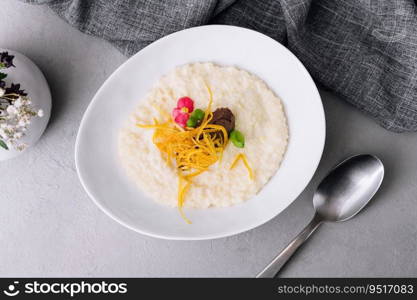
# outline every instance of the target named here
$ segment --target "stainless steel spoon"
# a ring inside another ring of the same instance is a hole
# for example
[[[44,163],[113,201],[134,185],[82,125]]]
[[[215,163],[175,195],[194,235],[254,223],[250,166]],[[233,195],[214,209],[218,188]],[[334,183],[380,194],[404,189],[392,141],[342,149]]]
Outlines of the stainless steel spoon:
[[[384,167],[381,161],[376,157],[372,155],[365,154],[351,157],[342,162],[333,169],[323,180],[319,185],[313,197],[313,203],[316,212],[312,220],[302,231],[279,255],[275,257],[267,267],[256,276],[258,278],[270,278],[275,276],[289,259],[296,251],[318,227],[321,223],[327,221],[338,222],[348,220],[354,216],[369,202],[381,185],[384,175]]]

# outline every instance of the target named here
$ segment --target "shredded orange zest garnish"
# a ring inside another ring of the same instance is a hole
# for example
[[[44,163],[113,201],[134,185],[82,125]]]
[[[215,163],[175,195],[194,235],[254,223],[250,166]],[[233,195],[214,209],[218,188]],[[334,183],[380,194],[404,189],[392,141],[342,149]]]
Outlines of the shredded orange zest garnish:
[[[230,169],[232,169],[236,166],[237,162],[241,159],[243,160],[244,165],[248,171],[249,177],[252,181],[254,179],[254,175],[252,170],[249,164],[245,154],[241,153],[240,153],[238,154],[237,154],[230,167]]]
[[[174,159],[179,178],[178,189],[178,207],[181,215],[187,223],[191,223],[185,216],[182,211],[184,201],[184,197],[191,185],[193,178],[208,170],[209,167],[219,161],[228,142],[228,134],[226,130],[223,126],[213,124],[209,124],[213,116],[211,109],[213,99],[212,90],[206,85],[209,96],[209,102],[204,117],[200,126],[196,128],[183,128],[177,125],[168,114],[158,109],[161,115],[169,116],[169,120],[163,123],[159,123],[155,119],[153,125],[143,124],[137,124],[138,127],[155,129],[152,140],[155,145],[165,157],[167,163],[169,166]]]
[[[221,162],[224,150],[228,142],[228,133],[224,127],[216,124],[209,124],[213,117],[213,113],[211,107],[213,100],[213,95],[211,90],[206,83],[206,87],[209,95],[209,101],[202,121],[200,126],[196,128],[183,128],[176,123],[169,114],[157,106],[153,106],[160,114],[168,120],[162,123],[153,117],[154,124],[136,124],[137,127],[142,128],[154,129],[152,141],[155,145],[165,157],[167,165],[171,166],[172,161],[175,161],[178,177],[178,186],[177,205],[181,216],[189,225],[191,222],[185,215],[182,210],[185,200],[185,195],[191,186],[193,178],[208,170],[209,167],[217,162]],[[238,153],[231,164],[230,169],[234,168],[241,158],[249,174],[249,179],[254,180],[254,174],[244,153]]]
[[[241,157],[241,154],[240,153],[236,155],[230,167],[230,170],[233,169]]]
[[[178,206],[179,212],[181,216],[186,222],[186,223],[191,224],[191,222],[184,214],[182,209],[184,201],[184,196],[185,192],[189,189],[191,183],[188,181],[183,187],[182,183],[183,179],[180,175],[179,178],[178,187]]]

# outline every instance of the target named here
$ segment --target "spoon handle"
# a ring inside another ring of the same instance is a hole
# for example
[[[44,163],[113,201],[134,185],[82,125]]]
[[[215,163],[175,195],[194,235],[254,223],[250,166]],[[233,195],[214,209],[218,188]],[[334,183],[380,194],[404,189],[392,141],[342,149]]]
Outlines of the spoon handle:
[[[316,213],[315,215],[309,224],[288,244],[286,248],[281,251],[281,253],[276,256],[255,278],[273,278],[280,270],[296,251],[309,237],[318,227],[321,224],[322,220]]]

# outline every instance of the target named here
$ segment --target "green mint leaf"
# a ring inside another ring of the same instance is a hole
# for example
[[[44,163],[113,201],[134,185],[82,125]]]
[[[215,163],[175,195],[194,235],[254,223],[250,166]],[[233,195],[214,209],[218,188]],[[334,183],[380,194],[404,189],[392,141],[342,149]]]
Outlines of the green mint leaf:
[[[0,147],[5,148],[3,149],[8,150],[7,144],[2,140],[0,138]]]
[[[245,140],[244,136],[241,132],[237,130],[233,130],[230,134],[230,139],[235,146],[239,148],[244,148],[245,144]]]
[[[0,72],[0,80],[2,80],[7,77],[7,74]]]

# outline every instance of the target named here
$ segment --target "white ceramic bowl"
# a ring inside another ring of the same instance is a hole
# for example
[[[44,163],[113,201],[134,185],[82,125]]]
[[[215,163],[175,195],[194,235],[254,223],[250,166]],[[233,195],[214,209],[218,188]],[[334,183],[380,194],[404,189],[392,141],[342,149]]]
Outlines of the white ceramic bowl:
[[[268,37],[255,31],[231,26],[213,25],[189,29],[169,35],[155,42],[136,54],[114,72],[98,91],[84,115],[77,137],[75,155],[77,170],[82,184],[93,201],[108,215],[123,225],[138,232],[155,237],[168,239],[189,240],[211,239],[229,236],[254,228],[266,222],[284,210],[304,189],[314,174],[322,154],[325,138],[325,119],[321,100],[315,84],[299,60],[282,45]],[[225,65],[234,65],[252,72],[264,80],[282,99],[288,119],[290,136],[288,148],[281,166],[276,174],[258,195],[242,204],[227,208],[215,208],[203,210],[185,209],[186,214],[194,223],[190,225],[185,223],[178,215],[178,210],[163,206],[146,197],[126,175],[119,161],[117,150],[117,139],[119,131],[132,111],[158,78],[176,66],[197,61],[209,61]]]

